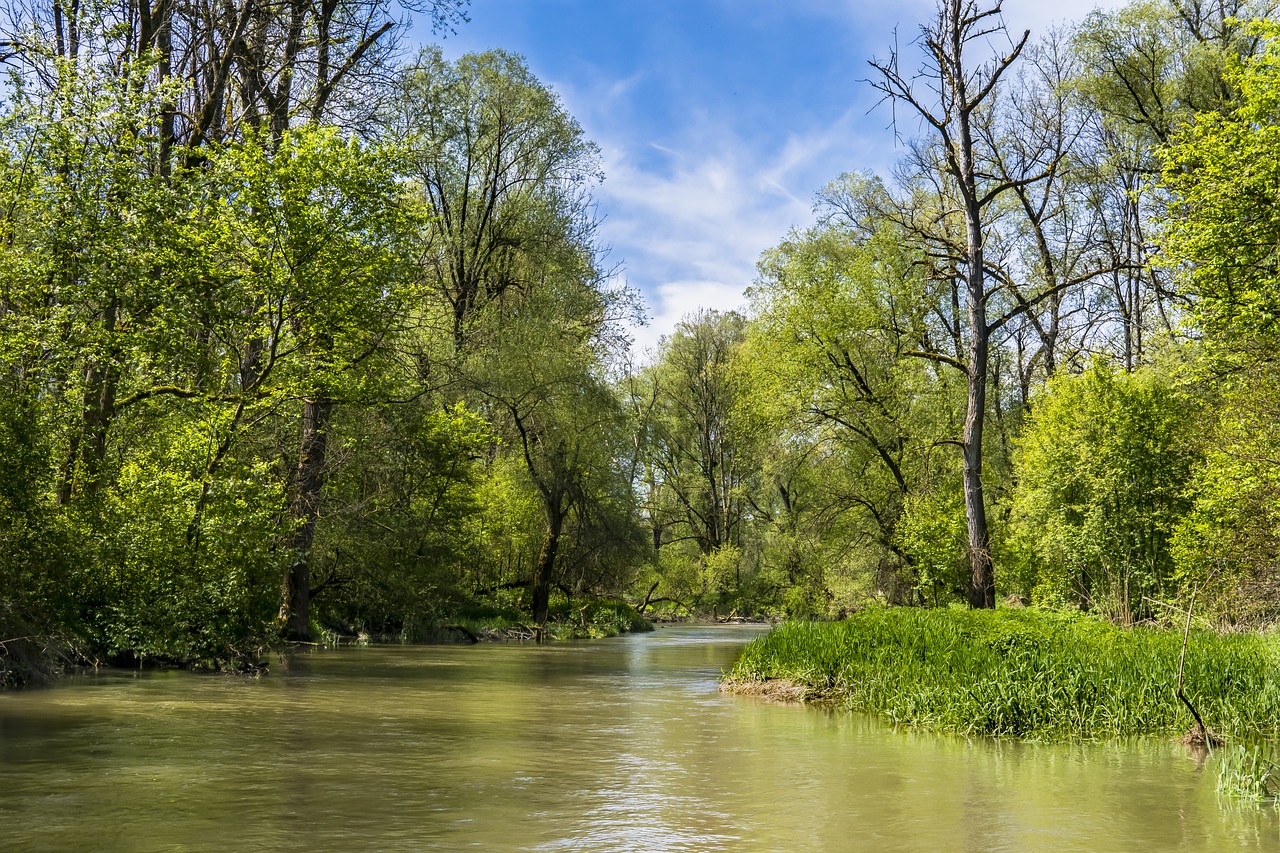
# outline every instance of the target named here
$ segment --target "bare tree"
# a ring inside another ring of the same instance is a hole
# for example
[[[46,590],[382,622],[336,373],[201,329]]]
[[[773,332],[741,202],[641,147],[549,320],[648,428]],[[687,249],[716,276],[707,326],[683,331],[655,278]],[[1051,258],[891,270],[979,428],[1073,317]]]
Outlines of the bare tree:
[[[989,281],[984,245],[993,208],[1008,194],[1044,179],[1044,167],[1017,177],[995,175],[981,168],[982,123],[988,119],[998,82],[1019,57],[1031,33],[1026,30],[1016,42],[1009,38],[1001,16],[1000,2],[984,9],[971,0],[941,0],[935,21],[921,27],[921,40],[926,63],[914,74],[902,71],[900,52],[895,48],[888,60],[870,62],[879,75],[871,84],[895,105],[904,104],[926,124],[938,140],[936,166],[947,186],[958,197],[963,247],[955,264],[944,264],[956,289],[956,329],[964,340],[964,354],[921,349],[913,354],[952,366],[966,375],[967,403],[961,446],[963,457],[963,482],[971,575],[969,601],[971,608],[995,607],[995,582],[982,477],[984,425],[986,410],[991,335],[1032,304],[1030,299],[1017,300],[1010,312],[993,319],[987,315],[991,297],[1006,283]],[[996,37],[1008,45],[988,60],[975,62],[971,54],[982,51]],[[952,218],[944,211],[939,220]],[[965,317],[961,327],[961,306]]]

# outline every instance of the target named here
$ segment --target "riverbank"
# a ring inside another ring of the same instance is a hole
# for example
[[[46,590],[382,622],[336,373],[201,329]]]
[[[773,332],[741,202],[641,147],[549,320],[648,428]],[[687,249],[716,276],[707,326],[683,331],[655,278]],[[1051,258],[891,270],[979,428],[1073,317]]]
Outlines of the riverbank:
[[[560,597],[554,600],[547,624],[538,626],[517,608],[492,603],[469,602],[452,614],[396,633],[379,634],[336,621],[316,622],[311,628],[316,641],[305,645],[333,646],[372,643],[436,644],[498,642],[533,642],[607,638],[626,633],[642,633],[654,630],[654,624],[621,599],[571,599]],[[89,669],[186,669],[257,675],[266,671],[268,657],[298,644],[286,642],[266,643],[252,651],[224,659],[113,656],[108,649],[93,655],[72,639],[29,629],[4,631],[0,623],[0,691],[52,683],[72,673]]]
[[[653,622],[641,615],[629,604],[619,599],[572,599],[557,596],[552,601],[546,625],[534,625],[527,615],[517,608],[507,605],[472,602],[450,618],[442,619],[427,628],[422,635],[408,638],[429,643],[452,642],[517,642],[551,640],[600,639],[627,633],[649,632],[655,628]]]
[[[724,692],[768,696],[789,701],[828,701],[855,711],[877,714],[895,723],[963,734],[1058,740],[1188,732],[1195,721],[1175,696],[1182,632],[1141,628],[1123,629],[1089,616],[1006,609],[987,611],[873,608],[838,623],[784,623],[748,645],[721,685]],[[1190,634],[1184,674],[1185,692],[1209,727],[1230,738],[1276,735],[1280,724],[1280,639],[1273,634],[1222,634],[1198,630]]]

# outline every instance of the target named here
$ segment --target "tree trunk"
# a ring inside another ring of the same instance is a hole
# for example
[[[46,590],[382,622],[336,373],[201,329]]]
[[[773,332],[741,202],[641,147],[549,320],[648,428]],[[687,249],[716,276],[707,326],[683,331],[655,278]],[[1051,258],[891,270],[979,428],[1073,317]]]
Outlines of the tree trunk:
[[[961,110],[958,117],[959,177],[965,204],[966,244],[965,257],[969,331],[967,377],[967,408],[963,434],[963,482],[971,575],[969,605],[973,608],[995,608],[994,566],[991,559],[989,534],[982,480],[984,426],[990,331],[987,321],[983,248],[984,236],[975,170],[973,142],[968,111]],[[957,47],[957,68],[961,66]]]
[[[115,413],[115,399],[119,378],[115,358],[115,347],[111,340],[118,320],[120,305],[118,298],[112,298],[102,318],[102,326],[108,340],[106,351],[91,358],[86,366],[80,430],[72,439],[68,463],[57,491],[59,505],[66,505],[77,495],[92,498],[98,493],[102,471],[106,458],[109,432]]]
[[[889,62],[871,62],[883,78],[875,87],[892,100],[906,102],[938,132],[945,154],[943,170],[956,181],[965,216],[964,285],[968,311],[967,365],[958,364],[959,352],[928,356],[965,370],[969,395],[963,435],[963,481],[971,572],[969,604],[977,609],[995,606],[994,575],[982,484],[983,438],[989,343],[993,327],[988,324],[983,251],[983,210],[1002,194],[1016,189],[1016,182],[980,177],[975,165],[974,116],[992,96],[999,78],[1018,58],[1031,33],[1025,30],[1020,40],[985,66],[966,67],[965,47],[976,39],[991,49],[991,36],[1004,32],[999,1],[980,8],[976,0],[939,0],[937,23],[924,28],[922,36],[928,59],[920,77],[903,76],[895,50]],[[921,79],[930,79],[930,84],[921,88],[939,96],[937,107],[921,99],[914,84]],[[958,313],[959,287],[952,291]]]
[[[558,550],[558,546],[565,513],[559,505],[548,502],[546,507],[547,529],[534,571],[531,593],[532,603],[531,607],[533,620],[537,625],[544,625],[548,617],[549,607],[549,597]]]
[[[971,575],[969,602],[971,608],[995,608],[994,568],[990,552],[989,534],[982,480],[982,443],[985,397],[985,370],[983,376],[969,378],[968,408],[964,429],[963,482]],[[983,340],[981,349],[987,349]]]
[[[320,506],[320,494],[324,484],[324,470],[327,448],[327,431],[334,404],[322,393],[304,403],[296,489],[290,512],[296,525],[290,544],[294,557],[286,577],[281,616],[286,638],[304,641],[310,640],[311,553]]]

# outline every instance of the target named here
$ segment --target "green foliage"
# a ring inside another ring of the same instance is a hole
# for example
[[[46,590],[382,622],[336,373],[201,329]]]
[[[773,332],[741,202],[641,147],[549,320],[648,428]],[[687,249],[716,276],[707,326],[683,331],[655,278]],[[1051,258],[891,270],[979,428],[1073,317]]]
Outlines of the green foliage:
[[[1258,374],[1250,371],[1229,382],[1207,416],[1204,461],[1195,472],[1189,492],[1195,501],[1175,532],[1171,546],[1180,572],[1189,582],[1207,587],[1209,608],[1226,620],[1267,624],[1280,615],[1280,592],[1273,567],[1280,556],[1280,466],[1272,462],[1280,438],[1275,431],[1280,405],[1273,383],[1254,384]]]
[[[1199,115],[1195,123],[1184,128],[1162,152],[1164,160],[1163,184],[1174,196],[1162,243],[1173,264],[1192,264],[1188,279],[1197,298],[1195,311],[1199,324],[1209,335],[1211,344],[1227,348],[1217,355],[1261,358],[1280,333],[1280,279],[1277,275],[1277,237],[1280,233],[1280,207],[1272,193],[1280,172],[1274,153],[1280,145],[1280,126],[1273,120],[1280,107],[1280,25],[1272,22],[1254,24],[1251,31],[1262,39],[1258,54],[1242,62],[1234,62],[1226,71],[1226,80],[1240,92],[1239,100],[1228,108]]]
[[[1013,501],[1016,544],[1029,562],[1021,581],[1035,600],[1045,603],[1073,602],[1125,621],[1153,614],[1147,598],[1162,600],[1179,592],[1170,541],[1189,505],[1186,493],[1197,458],[1190,427],[1192,409],[1167,380],[1151,369],[1126,375],[1098,362],[1078,376],[1060,375],[1051,380],[1037,402],[1015,458],[1020,475]]]
[[[137,413],[121,425],[135,440],[93,514],[80,517],[77,532],[91,548],[92,559],[76,579],[84,624],[95,646],[110,659],[189,663],[216,666],[256,660],[274,634],[282,556],[272,548],[284,501],[281,484],[272,478],[270,465],[250,458],[225,458],[216,480],[203,480],[209,447],[221,424],[215,408],[206,421],[184,406],[163,415]]]
[[[646,509],[660,543],[686,542],[704,558],[720,549],[740,546],[746,533],[745,509],[758,490],[758,460],[752,449],[751,419],[737,416],[744,386],[738,367],[746,329],[745,318],[735,312],[706,311],[685,318],[661,344],[655,364],[642,371],[631,390],[643,446],[638,462],[644,466]]]
[[[577,639],[609,637],[624,633],[653,631],[653,624],[636,612],[632,606],[622,600],[596,599],[580,600],[557,596],[551,603],[551,635],[557,639]]]
[[[1275,560],[1280,551],[1280,518],[1276,510],[1280,489],[1277,377],[1275,353],[1280,341],[1280,209],[1274,190],[1280,175],[1275,153],[1280,143],[1280,128],[1274,119],[1280,109],[1280,25],[1270,20],[1251,23],[1243,32],[1258,42],[1252,54],[1228,64],[1223,77],[1237,98],[1182,129],[1161,152],[1164,162],[1163,183],[1173,196],[1162,242],[1169,263],[1184,274],[1186,290],[1194,296],[1193,315],[1204,336],[1204,359],[1197,376],[1214,389],[1214,406],[1206,433],[1206,460],[1195,481],[1195,507],[1178,532],[1176,546],[1180,568],[1189,577],[1210,585],[1211,604],[1231,619],[1272,620],[1280,611],[1280,592],[1273,577]]]
[[[623,326],[639,306],[605,271],[591,192],[600,177],[600,153],[553,92],[514,54],[496,50],[451,61],[429,48],[378,92],[359,71],[384,54],[353,37],[343,0],[297,57],[264,43],[260,69],[233,50],[228,80],[259,74],[296,85],[269,105],[247,88],[180,81],[158,52],[135,56],[133,23],[84,14],[81,56],[54,57],[54,45],[14,43],[25,59],[0,106],[0,634],[33,635],[92,657],[224,666],[255,657],[278,630],[282,580],[311,586],[315,622],[332,631],[424,638],[487,620],[517,632],[550,614],[568,635],[637,627],[617,593],[669,612],[833,617],[876,601],[945,604],[969,584],[959,441],[967,415],[989,418],[981,466],[1000,576],[1050,606],[1083,603],[1127,622],[1189,587],[1221,618],[1265,620],[1280,616],[1280,465],[1274,353],[1280,341],[1276,211],[1280,28],[1197,8],[1191,16],[1149,3],[1091,16],[1066,45],[1036,51],[1035,79],[1002,80],[976,139],[985,200],[988,327],[969,330],[956,174],[921,143],[899,187],[861,173],[843,175],[820,196],[817,226],[791,234],[761,259],[750,315],[710,311],[687,318],[664,342],[656,363],[619,382]],[[1183,310],[1203,340],[1183,351],[1198,410],[1159,371],[1082,367],[1088,353],[1111,349],[1126,366],[1145,362],[1157,315],[1171,340]],[[966,412],[966,342],[990,334],[985,411]],[[1020,728],[1025,701],[983,681],[972,690],[1003,716],[990,726]],[[1172,216],[1159,235],[1170,266],[1147,269],[1159,191],[1169,192]],[[1185,275],[1187,308],[1170,304],[1164,278]],[[0,642],[0,680],[15,680],[17,653]],[[324,124],[339,102],[360,132]],[[1141,185],[1157,154],[1164,164],[1162,189]],[[1240,18],[1268,18],[1272,5],[1243,3]],[[276,11],[264,10],[263,39],[276,39]],[[447,17],[455,1],[427,4]]]
[[[938,556],[952,543],[935,542],[924,528],[933,518],[917,512],[918,531],[903,530],[905,508],[921,501],[930,481],[929,466],[958,468],[958,456],[933,451],[936,441],[954,428],[958,385],[913,354],[929,336],[927,317],[936,288],[921,276],[921,267],[900,225],[883,214],[888,193],[880,181],[864,175],[846,175],[826,189],[822,208],[827,224],[792,236],[761,258],[759,281],[751,292],[755,314],[742,359],[747,408],[761,433],[778,437],[763,448],[769,519],[761,555],[763,571],[788,600],[781,606],[794,614],[830,615],[853,606],[870,591],[897,602],[913,598],[920,580],[907,540],[923,551],[936,545]]]
[[[922,596],[935,606],[963,595],[968,583],[969,566],[965,558],[967,532],[962,493],[957,482],[951,488],[920,492],[908,496],[904,504],[903,514],[897,526],[897,541],[903,552],[910,556],[916,587]]]
[[[726,678],[731,684],[787,678],[858,711],[882,714],[893,722],[966,734],[1056,739],[1176,733],[1188,729],[1193,721],[1174,695],[1182,640],[1182,632],[1118,627],[1092,617],[1023,610],[970,611],[870,608],[841,623],[785,623],[749,645]],[[1253,734],[1273,735],[1280,712],[1280,648],[1274,635],[1191,632],[1185,671],[1186,689],[1207,723],[1230,738]]]
[[[331,620],[378,635],[403,635],[414,638],[443,617],[452,602],[448,589],[461,581],[483,582],[473,550],[481,541],[478,519],[484,507],[482,458],[495,446],[489,423],[461,403],[440,410],[413,403],[350,412],[339,426],[336,453],[343,461],[326,485],[326,500],[332,511],[313,548],[316,554],[314,594],[321,621]]]

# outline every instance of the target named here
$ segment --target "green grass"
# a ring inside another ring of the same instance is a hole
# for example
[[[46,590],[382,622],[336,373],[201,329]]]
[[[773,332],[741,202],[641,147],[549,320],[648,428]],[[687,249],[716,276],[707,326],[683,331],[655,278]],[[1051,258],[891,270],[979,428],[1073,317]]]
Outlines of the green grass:
[[[1276,804],[1280,808],[1277,796],[1280,792],[1280,766],[1273,757],[1273,749],[1260,744],[1249,747],[1238,745],[1226,748],[1221,755],[1217,788],[1219,793],[1230,798]]]
[[[839,623],[785,623],[749,644],[726,679],[730,689],[781,679],[800,683],[813,695],[845,703],[851,710],[880,714],[892,722],[965,734],[1020,737],[1046,740],[1184,733],[1194,722],[1174,694],[1182,632],[1141,628],[1123,629],[1091,617],[1024,610],[969,611],[874,608]],[[1192,632],[1186,662],[1185,689],[1208,726],[1229,737],[1274,736],[1280,723],[1280,641],[1274,635]]]

